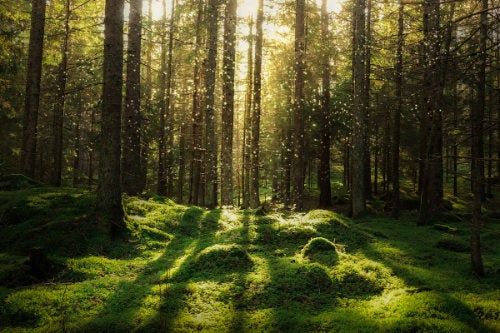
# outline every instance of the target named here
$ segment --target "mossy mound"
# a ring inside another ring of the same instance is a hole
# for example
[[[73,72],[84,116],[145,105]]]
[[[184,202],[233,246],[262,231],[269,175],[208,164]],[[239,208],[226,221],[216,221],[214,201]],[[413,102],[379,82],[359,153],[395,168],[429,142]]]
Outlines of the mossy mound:
[[[283,228],[278,232],[278,236],[279,240],[284,241],[295,241],[293,242],[302,241],[306,241],[313,237],[318,236],[318,232],[314,227],[307,225],[291,225],[293,226]]]
[[[339,261],[339,257],[336,251],[335,244],[325,238],[321,237],[317,237],[311,239],[304,247],[302,250],[302,254],[304,258],[324,264],[329,266],[333,265]]]
[[[273,280],[268,287],[268,293],[269,297],[268,302],[273,303],[273,299],[278,303],[298,302],[302,304],[307,303],[313,303],[317,305],[330,301],[334,295],[334,285],[330,276],[323,266],[317,263],[307,264],[290,263],[287,259],[282,259],[280,264],[276,266],[276,271],[272,272]]]
[[[218,244],[206,248],[197,254],[193,262],[192,266],[195,270],[206,271],[210,270],[223,271],[234,271],[247,269],[253,266],[253,261],[246,251],[236,244],[224,245]]]

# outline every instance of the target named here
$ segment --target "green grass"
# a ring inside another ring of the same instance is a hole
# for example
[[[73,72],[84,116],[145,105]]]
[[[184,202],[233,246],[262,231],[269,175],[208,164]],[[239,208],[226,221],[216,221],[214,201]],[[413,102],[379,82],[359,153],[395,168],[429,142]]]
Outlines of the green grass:
[[[231,209],[210,210],[180,205],[161,197],[146,199],[130,197],[124,199],[130,238],[125,240],[111,239],[93,209],[95,202],[94,194],[77,190],[37,187],[0,193],[0,332],[369,332],[500,332],[500,268],[499,221],[490,217],[482,235],[486,278],[480,280],[469,271],[468,241],[467,204],[456,200],[454,210],[427,227],[416,227],[417,212],[409,212],[397,221],[378,215],[354,221],[342,215],[327,210],[313,210],[306,214],[271,212],[263,216],[250,211]],[[49,275],[41,280],[32,275],[27,261],[31,247],[43,247],[52,265]]]

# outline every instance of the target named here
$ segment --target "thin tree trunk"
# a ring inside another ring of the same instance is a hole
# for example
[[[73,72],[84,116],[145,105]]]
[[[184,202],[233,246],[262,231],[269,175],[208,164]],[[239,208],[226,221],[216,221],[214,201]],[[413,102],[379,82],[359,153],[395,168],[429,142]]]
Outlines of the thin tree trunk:
[[[202,159],[202,136],[203,130],[202,126],[203,118],[203,113],[201,109],[200,88],[201,80],[200,52],[202,41],[201,29],[203,18],[203,0],[198,0],[198,6],[196,22],[195,55],[193,77],[193,83],[192,116],[193,120],[192,137],[192,149],[190,189],[190,195],[189,204],[201,205],[201,191],[202,185],[201,181]]]
[[[371,10],[372,12],[371,0],[366,0],[365,19],[366,26],[365,45],[365,70],[364,93],[364,101],[366,122],[367,126],[365,131],[364,148],[364,176],[365,198],[370,200],[372,196],[371,189],[371,156],[370,149],[371,151],[370,142],[371,131],[370,116],[371,111],[370,108],[370,101],[371,83],[370,79],[371,71],[371,49],[372,45],[371,30]]]
[[[218,18],[218,0],[209,0],[208,7],[208,30],[207,53],[207,59],[205,71],[205,104],[206,144],[205,169],[206,178],[205,193],[207,207],[212,208],[217,207],[217,147],[215,135],[215,90],[217,50]]]
[[[392,180],[393,185],[392,202],[392,210],[391,214],[393,218],[399,218],[400,202],[400,181],[399,165],[400,143],[401,114],[403,110],[403,58],[404,36],[404,3],[401,1],[399,5],[398,24],[398,40],[396,56],[396,89],[397,107],[394,111],[393,121],[394,119],[392,146],[392,156],[393,162],[392,169],[393,173]]]
[[[243,168],[244,168],[242,180],[243,186],[243,208],[250,208],[250,185],[251,163],[251,124],[252,122],[251,113],[253,102],[253,38],[254,40],[253,31],[253,19],[250,17],[249,26],[249,32],[248,41],[249,45],[248,52],[248,61],[247,66],[248,70],[247,77],[247,84],[246,99],[244,119],[243,158]]]
[[[122,181],[123,191],[130,195],[136,195],[142,192],[142,183],[141,179],[142,175],[141,164],[141,103],[140,78],[142,31],[142,0],[130,0],[129,25],[128,37],[126,89],[124,119],[123,123],[124,129],[122,165]]]
[[[330,129],[331,125],[330,112],[330,56],[326,46],[324,52],[322,86],[323,91],[322,112],[321,118],[322,128],[320,150],[320,161],[318,173],[318,183],[320,191],[319,206],[322,207],[332,207],[331,193],[330,172],[330,148],[331,142]],[[327,0],[323,0],[321,9],[322,17],[322,37],[323,41],[329,40],[329,20],[327,8]]]
[[[471,150],[472,156],[471,175],[473,198],[473,202],[471,232],[471,268],[473,272],[479,276],[484,276],[484,271],[481,252],[480,233],[482,226],[482,207],[484,195],[484,167],[483,126],[486,94],[486,72],[487,52],[488,12],[488,0],[482,0],[482,11],[480,15],[480,39],[478,85],[478,90],[476,107],[471,108],[471,117],[472,143]]]
[[[443,194],[443,171],[442,148],[442,115],[439,109],[440,105],[440,97],[442,93],[442,80],[441,69],[439,60],[440,50],[440,33],[439,28],[440,8],[440,4],[439,0],[425,0],[423,5],[424,9],[424,78],[423,82],[424,104],[424,112],[422,118],[423,124],[421,128],[422,139],[425,143],[425,153],[423,157],[423,162],[420,211],[418,225],[424,225],[428,224],[430,218],[441,209]]]
[[[259,0],[256,24],[255,67],[254,65],[253,95],[253,110],[251,120],[252,124],[251,151],[251,165],[250,188],[250,207],[255,208],[260,205],[259,184],[260,177],[259,172],[259,160],[260,150],[259,146],[260,142],[260,128],[261,106],[261,83],[262,61],[263,31],[263,0]]]
[[[97,209],[112,220],[111,232],[115,235],[126,227],[123,222],[123,212],[121,198],[120,168],[121,156],[121,123],[123,72],[123,30],[124,0],[106,0],[105,13],[104,53],[103,76],[103,97],[101,123],[99,172],[99,184],[97,194]]]
[[[355,0],[354,19],[353,58],[353,110],[352,161],[352,185],[351,189],[352,211],[353,217],[358,217],[364,215],[366,211],[366,198],[365,183],[364,179],[365,175],[364,152],[366,125],[366,106],[364,105],[365,83],[365,74],[366,68],[364,63],[365,55],[365,0]]]
[[[305,20],[305,0],[296,0],[295,43],[295,83],[294,106],[294,184],[293,201],[297,210],[303,210],[304,181],[304,132],[305,110],[304,92],[305,72],[305,55],[306,51]]]
[[[68,47],[70,32],[69,20],[70,18],[70,0],[66,0],[65,5],[64,30],[64,36],[61,48],[61,61],[59,65],[57,80],[57,92],[56,103],[54,108],[53,123],[53,154],[54,162],[53,169],[52,184],[57,187],[61,186],[63,155],[63,123],[64,115],[65,97],[67,77]]]
[[[174,195],[173,177],[174,179],[174,149],[173,145],[174,129],[174,107],[172,90],[173,82],[173,49],[175,24],[175,16],[176,0],[171,0],[171,5],[170,22],[168,42],[168,52],[166,81],[165,104],[165,118],[166,144],[165,166],[166,186],[166,195],[170,197]]]
[[[166,157],[167,140],[166,139],[166,115],[167,111],[166,108],[167,102],[166,98],[167,66],[166,59],[167,59],[166,36],[166,1],[164,0],[162,2],[163,13],[161,29],[162,33],[161,40],[161,44],[160,59],[161,65],[159,77],[159,123],[158,146],[158,160],[157,191],[159,195],[167,195],[166,164],[167,164]]]
[[[221,153],[222,157],[221,162],[221,201],[222,205],[233,205],[233,140],[234,114],[234,92],[236,37],[237,3],[236,0],[228,0],[226,6],[224,29],[224,44],[223,75],[224,79],[223,86],[223,90],[224,100],[222,114],[222,140]]]
[[[38,112],[40,99],[40,85],[42,68],[43,48],[45,21],[46,0],[32,0],[31,25],[29,46],[28,53],[28,64],[25,94],[24,117],[20,167],[21,173],[33,178],[35,175],[36,153]]]
[[[147,32],[146,53],[145,76],[144,89],[144,113],[143,120],[141,124],[141,129],[144,135],[141,135],[141,189],[145,189],[148,182],[147,176],[148,174],[150,154],[150,142],[152,134],[150,130],[151,126],[151,116],[153,109],[152,96],[153,98],[153,90],[152,83],[153,85],[152,64],[153,43],[152,22],[153,24],[152,4],[153,6],[152,0],[148,0],[148,13],[147,15],[149,28]]]

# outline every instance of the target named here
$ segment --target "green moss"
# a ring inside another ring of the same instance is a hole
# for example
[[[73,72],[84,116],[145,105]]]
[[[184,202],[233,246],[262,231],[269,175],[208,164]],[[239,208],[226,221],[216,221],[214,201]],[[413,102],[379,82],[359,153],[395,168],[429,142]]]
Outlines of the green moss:
[[[498,272],[500,250],[496,236],[500,228],[498,220],[489,220],[482,239],[485,266],[488,276],[480,281],[468,271],[468,253],[445,250],[434,246],[443,241],[468,245],[468,225],[458,220],[449,225],[463,232],[451,233],[431,227],[416,227],[416,214],[403,213],[399,221],[376,216],[354,220],[326,210],[314,210],[306,214],[270,212],[265,216],[256,216],[254,212],[235,209],[206,209],[178,205],[163,197],[145,199],[130,197],[124,199],[128,226],[131,231],[127,239],[113,240],[94,211],[95,195],[78,190],[41,187],[0,193],[0,330],[8,332],[112,331],[229,332],[308,332],[319,331],[342,332],[475,332],[498,332],[500,302]],[[32,246],[44,246],[50,259],[62,268],[48,281],[38,281],[32,278],[26,262]],[[335,244],[347,245],[346,253],[336,251]],[[465,216],[467,210],[456,211],[457,216]]]
[[[335,244],[325,238],[321,237],[311,238],[302,250],[302,255],[310,260],[318,262],[326,265],[331,266],[335,264],[339,261],[339,257],[336,251]]]
[[[217,244],[204,249],[196,255],[193,264],[193,268],[196,270],[200,270],[204,271],[209,270],[233,271],[243,269],[248,269],[253,265],[253,261],[246,251],[236,244],[225,245]]]

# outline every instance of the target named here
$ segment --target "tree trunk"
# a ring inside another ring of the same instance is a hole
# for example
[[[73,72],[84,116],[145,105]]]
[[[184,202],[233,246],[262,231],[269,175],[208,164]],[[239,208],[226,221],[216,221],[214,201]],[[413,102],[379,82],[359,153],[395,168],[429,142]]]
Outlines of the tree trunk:
[[[250,17],[249,26],[249,32],[248,41],[249,45],[248,52],[248,61],[247,66],[248,70],[247,75],[247,85],[245,109],[244,119],[243,146],[243,175],[242,179],[243,189],[243,208],[250,208],[250,191],[251,157],[251,113],[253,102],[253,37],[253,19]]]
[[[193,77],[192,117],[193,121],[192,133],[191,164],[190,189],[190,197],[188,202],[191,204],[200,205],[201,203],[201,191],[202,185],[201,181],[202,159],[202,136],[203,130],[202,126],[203,118],[203,114],[201,108],[201,98],[200,89],[201,79],[200,52],[202,42],[201,29],[203,18],[203,0],[198,0],[198,5],[196,23],[195,50],[194,51],[195,55]]]
[[[352,122],[353,126],[352,145],[352,185],[351,189],[352,211],[353,217],[358,217],[364,215],[366,211],[366,205],[364,150],[366,126],[366,108],[364,104],[365,84],[365,72],[366,68],[364,63],[365,57],[365,0],[355,0],[354,20],[353,57],[353,115]]]
[[[404,3],[401,1],[399,5],[398,24],[398,39],[396,57],[396,89],[397,107],[394,111],[393,122],[392,155],[392,163],[393,161],[392,169],[393,173],[392,180],[393,185],[392,202],[392,210],[391,214],[393,218],[399,218],[400,202],[399,161],[400,147],[400,138],[401,116],[403,109],[403,58],[404,36]]]
[[[322,128],[319,160],[320,160],[318,175],[318,182],[320,193],[319,206],[324,208],[332,206],[331,194],[330,171],[330,147],[331,143],[330,130],[331,125],[330,112],[330,55],[326,46],[324,52],[322,86],[323,92],[322,111],[321,118]],[[327,0],[323,0],[321,9],[322,15],[322,37],[323,41],[329,40],[329,20],[327,8]]]
[[[488,6],[488,0],[482,0],[482,11],[480,15],[480,39],[478,84],[477,103],[471,109],[471,125],[472,141],[471,152],[472,156],[471,165],[471,177],[473,197],[473,202],[471,232],[471,268],[473,272],[479,276],[484,276],[484,271],[481,252],[480,237],[480,233],[482,226],[482,206],[484,195],[484,167],[483,126],[486,95],[486,66],[487,58]]]
[[[24,118],[22,142],[20,172],[32,178],[36,175],[35,174],[37,131],[38,113],[40,98],[40,86],[42,66],[44,30],[45,26],[45,16],[46,0],[32,0],[31,25],[28,55],[28,63],[25,93]]]
[[[142,0],[130,0],[129,25],[128,38],[126,87],[125,108],[123,125],[124,129],[122,165],[122,181],[123,191],[130,195],[137,195],[143,191],[141,178],[142,176],[141,163],[141,107],[140,76],[141,72],[140,68],[141,64],[142,14]]]
[[[166,154],[167,145],[166,134],[166,119],[167,109],[166,111],[167,103],[166,91],[167,73],[167,65],[166,61],[167,57],[166,38],[166,1],[162,0],[162,4],[163,12],[161,30],[162,31],[160,57],[161,66],[159,76],[159,119],[158,148],[158,164],[157,187],[158,194],[163,196],[167,194],[166,167],[167,167]]]
[[[123,30],[124,0],[106,0],[105,15],[104,48],[103,81],[103,97],[101,123],[99,175],[99,184],[97,194],[97,209],[112,220],[111,232],[115,235],[126,227],[123,222],[123,212],[121,200],[120,168],[121,140],[121,121],[123,73]]]
[[[441,209],[443,194],[443,171],[442,148],[442,115],[440,109],[440,97],[442,93],[442,85],[441,64],[439,60],[440,52],[440,29],[439,25],[440,11],[440,4],[439,0],[425,0],[423,5],[424,19],[424,77],[422,91],[423,89],[424,99],[421,130],[421,138],[424,144],[425,150],[423,157],[423,166],[422,175],[420,211],[418,225],[424,225],[428,224],[430,218]]]
[[[209,0],[208,5],[208,30],[207,53],[207,59],[205,71],[205,101],[206,145],[205,167],[206,181],[205,185],[206,189],[206,207],[213,208],[217,206],[217,145],[215,135],[215,88],[216,72],[218,21],[218,0]]]
[[[372,126],[370,122],[370,103],[371,83],[370,79],[371,71],[371,42],[372,44],[371,35],[371,12],[372,8],[371,4],[371,0],[366,0],[366,8],[365,12],[366,14],[365,21],[366,25],[365,46],[365,70],[364,93],[364,101],[363,101],[366,111],[366,124],[367,124],[365,133],[363,158],[364,160],[364,176],[365,198],[370,199],[372,198],[371,185],[371,154],[370,139]]]
[[[176,0],[171,0],[170,26],[169,29],[168,48],[167,71],[166,81],[165,118],[166,126],[165,125],[166,136],[165,169],[166,183],[166,195],[170,197],[174,195],[173,177],[174,179],[174,149],[173,145],[174,139],[174,112],[172,88],[173,84],[173,50],[175,22],[175,7]]]
[[[304,132],[305,110],[304,92],[305,72],[305,55],[306,51],[305,20],[305,0],[296,0],[295,42],[295,83],[294,106],[294,182],[293,201],[297,210],[303,210],[304,180],[304,172],[305,168],[304,161]]]
[[[254,69],[253,99],[252,126],[251,151],[251,166],[250,189],[250,208],[256,208],[260,205],[259,182],[260,178],[259,171],[259,160],[260,150],[259,146],[260,142],[260,128],[261,106],[261,83],[262,61],[263,33],[263,0],[259,0],[256,24],[255,64]]]
[[[70,31],[69,23],[70,15],[70,0],[66,0],[65,5],[64,32],[64,38],[62,42],[61,53],[61,61],[59,64],[57,79],[57,84],[56,103],[54,107],[53,124],[53,155],[54,160],[52,181],[52,185],[57,187],[61,186],[62,169],[63,159],[63,126],[64,112],[66,89],[67,75],[68,47]]]
[[[151,116],[153,113],[153,101],[152,103],[153,91],[152,57],[153,49],[153,41],[152,24],[153,20],[152,7],[152,0],[148,0],[148,7],[147,22],[148,26],[146,38],[146,50],[145,55],[146,59],[145,68],[144,94],[143,97],[144,103],[143,114],[141,124],[141,183],[140,188],[145,189],[148,182],[148,172],[150,156],[150,142],[153,135],[151,132]]]
[[[224,35],[223,84],[223,90],[224,100],[222,114],[222,119],[221,174],[221,201],[222,205],[233,206],[233,140],[234,116],[234,95],[235,61],[237,6],[236,0],[228,0],[226,6],[224,28]]]

